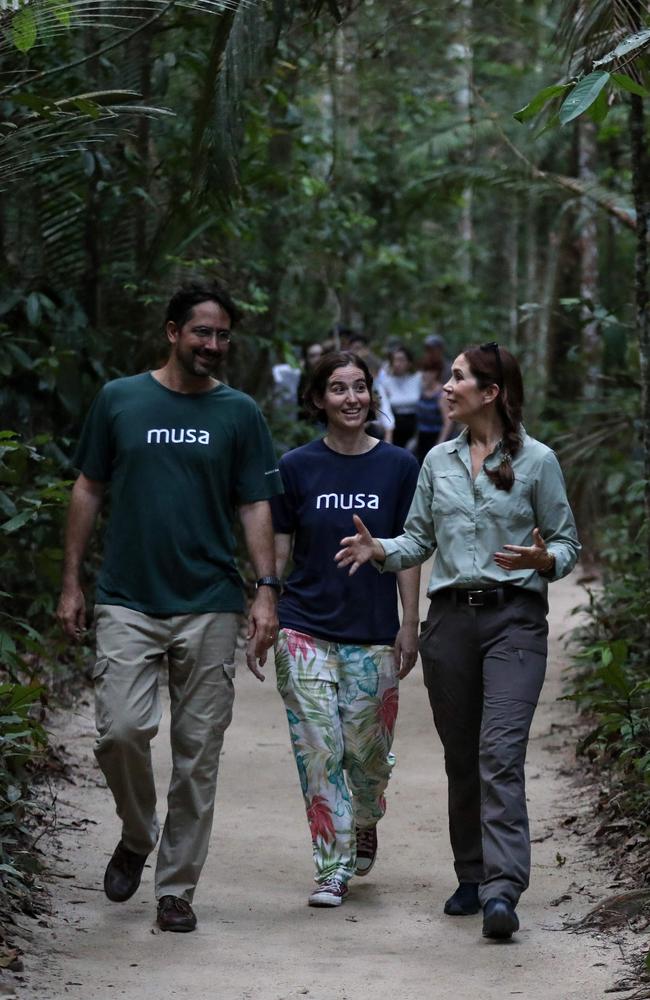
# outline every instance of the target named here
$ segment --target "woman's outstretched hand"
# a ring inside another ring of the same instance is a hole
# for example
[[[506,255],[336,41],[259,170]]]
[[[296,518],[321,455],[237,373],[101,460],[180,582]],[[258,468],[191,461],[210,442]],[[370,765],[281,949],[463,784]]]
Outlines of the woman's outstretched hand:
[[[382,561],[386,558],[381,544],[373,538],[359,516],[353,515],[354,524],[357,530],[357,534],[343,538],[340,543],[342,547],[334,556],[339,568],[350,566],[349,575],[353,575],[363,564],[371,560]]]
[[[519,546],[507,544],[503,546],[504,552],[497,552],[494,556],[494,561],[500,568],[509,572],[518,569],[532,569],[544,573],[549,573],[554,567],[554,556],[549,552],[538,528],[534,528],[533,533],[533,546]]]

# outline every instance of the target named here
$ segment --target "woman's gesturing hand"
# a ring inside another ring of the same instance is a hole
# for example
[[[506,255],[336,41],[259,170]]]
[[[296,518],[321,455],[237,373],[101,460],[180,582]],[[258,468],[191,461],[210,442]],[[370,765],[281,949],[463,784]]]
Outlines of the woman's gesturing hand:
[[[352,536],[344,537],[340,543],[342,547],[335,555],[335,560],[340,568],[350,566],[349,575],[353,575],[363,564],[373,559],[380,561],[385,560],[385,554],[381,545],[373,538],[359,516],[353,514],[353,520],[358,533]]]
[[[494,553],[494,562],[502,569],[509,571],[520,569],[532,569],[542,573],[549,573],[553,568],[555,560],[553,555],[549,552],[538,528],[533,528],[533,546],[520,546],[507,544],[502,547],[507,551]]]

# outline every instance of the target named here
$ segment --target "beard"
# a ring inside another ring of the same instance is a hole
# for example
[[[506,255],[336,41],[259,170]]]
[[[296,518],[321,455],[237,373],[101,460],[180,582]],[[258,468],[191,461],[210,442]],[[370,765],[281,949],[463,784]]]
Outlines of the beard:
[[[223,353],[207,355],[203,354],[199,351],[189,350],[177,350],[177,359],[179,363],[189,375],[197,377],[210,377],[219,369],[223,361]]]

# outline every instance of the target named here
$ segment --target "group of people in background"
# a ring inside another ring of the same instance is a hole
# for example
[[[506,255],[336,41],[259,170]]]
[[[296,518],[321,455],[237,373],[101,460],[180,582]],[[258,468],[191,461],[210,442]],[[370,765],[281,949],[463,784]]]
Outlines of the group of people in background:
[[[450,438],[454,432],[454,425],[448,414],[442,386],[451,372],[446,356],[444,338],[434,333],[425,338],[418,358],[411,348],[393,338],[383,356],[374,350],[370,340],[364,333],[338,326],[332,336],[321,342],[311,342],[302,346],[301,368],[284,363],[274,366],[273,374],[277,389],[277,396],[283,405],[295,405],[298,419],[312,423],[316,420],[305,403],[305,393],[312,373],[324,355],[340,350],[349,351],[363,359],[373,377],[377,401],[376,414],[368,429],[376,438],[413,452],[421,467],[427,453],[433,446]]]

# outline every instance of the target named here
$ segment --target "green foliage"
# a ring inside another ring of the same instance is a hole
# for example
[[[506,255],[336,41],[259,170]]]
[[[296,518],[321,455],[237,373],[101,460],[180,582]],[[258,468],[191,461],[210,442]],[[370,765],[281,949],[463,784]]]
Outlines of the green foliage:
[[[56,462],[44,453],[50,442],[46,436],[37,438],[35,444],[25,443],[14,431],[0,431],[0,510],[3,516],[0,529],[3,544],[0,553],[0,572],[4,593],[0,618],[0,664],[6,669],[28,669],[24,655],[43,656],[42,638],[33,625],[48,629],[54,610],[54,597],[60,576],[61,559],[62,515],[69,497],[69,482],[59,477]]]
[[[0,898],[5,908],[7,896],[21,897],[22,885],[30,879],[34,871],[34,860],[26,849],[29,835],[27,824],[33,805],[29,794],[34,765],[47,746],[47,738],[43,728],[32,712],[43,692],[41,685],[0,684]]]
[[[587,623],[576,632],[581,648],[576,658],[577,672],[571,683],[570,696],[592,724],[577,748],[596,765],[602,780],[608,781],[610,788],[610,804],[617,814],[635,816],[645,828],[650,828],[650,657],[648,642],[648,623],[650,619],[650,574],[639,558],[638,541],[621,542],[619,521],[616,537],[616,557],[612,558],[601,589],[590,592],[588,605],[580,610],[588,616]]]

